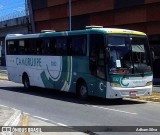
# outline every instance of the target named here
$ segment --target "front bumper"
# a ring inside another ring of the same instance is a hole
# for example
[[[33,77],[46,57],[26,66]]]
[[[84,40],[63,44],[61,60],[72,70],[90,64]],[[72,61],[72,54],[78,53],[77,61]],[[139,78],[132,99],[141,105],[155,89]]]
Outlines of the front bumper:
[[[142,87],[128,88],[112,87],[108,88],[106,95],[106,98],[119,98],[132,97],[147,96],[151,95],[152,93],[152,88],[153,86],[151,85],[149,86]],[[131,92],[137,93],[135,95],[131,95]]]

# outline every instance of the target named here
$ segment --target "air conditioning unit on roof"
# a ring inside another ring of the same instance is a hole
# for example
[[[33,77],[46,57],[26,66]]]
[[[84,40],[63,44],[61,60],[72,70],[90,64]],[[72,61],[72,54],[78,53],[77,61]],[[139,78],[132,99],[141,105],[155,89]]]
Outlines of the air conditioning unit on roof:
[[[103,26],[102,26],[90,25],[92,26],[88,26],[84,27],[87,29],[98,28],[103,28]]]
[[[41,30],[41,33],[45,33],[56,32],[55,30]]]

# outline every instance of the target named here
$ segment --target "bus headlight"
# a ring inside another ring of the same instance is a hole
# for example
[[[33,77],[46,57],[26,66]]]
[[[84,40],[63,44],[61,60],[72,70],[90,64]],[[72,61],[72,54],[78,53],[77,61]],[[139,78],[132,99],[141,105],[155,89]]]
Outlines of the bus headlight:
[[[111,86],[114,87],[121,87],[121,85],[117,83],[111,83]]]
[[[152,85],[152,81],[148,82],[147,81],[146,86],[148,86]]]

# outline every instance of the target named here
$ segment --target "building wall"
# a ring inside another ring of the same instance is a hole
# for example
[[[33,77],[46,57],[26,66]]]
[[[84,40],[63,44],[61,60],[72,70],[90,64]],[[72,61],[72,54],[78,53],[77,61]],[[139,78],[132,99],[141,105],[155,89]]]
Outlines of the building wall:
[[[160,16],[156,14],[160,11],[160,0],[91,0],[72,0],[72,28],[75,29],[80,29],[84,28],[86,24],[89,25],[102,25],[105,27],[118,27],[138,30],[142,31],[148,34],[148,35],[159,34],[160,32]],[[68,1],[70,0],[44,0],[36,1],[32,0],[32,4],[33,8],[35,25],[36,28],[36,32],[39,32],[44,29],[53,29],[59,31],[64,30],[68,30],[69,28],[69,20]]]
[[[86,25],[100,25],[106,27],[115,27],[120,28],[131,29],[140,31],[144,32],[148,35],[149,39],[150,45],[155,50],[156,58],[156,62],[154,62],[154,72],[156,77],[160,78],[160,73],[157,69],[158,66],[160,69],[160,46],[159,48],[160,42],[160,0],[72,0],[72,30],[79,29],[84,29]],[[45,29],[49,29],[59,31],[69,30],[69,0],[31,0],[35,25],[35,31],[38,32]]]

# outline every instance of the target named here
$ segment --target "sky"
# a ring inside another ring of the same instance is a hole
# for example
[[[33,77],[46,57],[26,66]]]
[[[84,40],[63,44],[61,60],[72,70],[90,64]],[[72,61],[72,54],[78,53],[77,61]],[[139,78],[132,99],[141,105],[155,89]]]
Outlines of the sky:
[[[16,18],[16,16],[24,16],[25,14],[25,0],[0,0],[0,21],[9,19]]]

